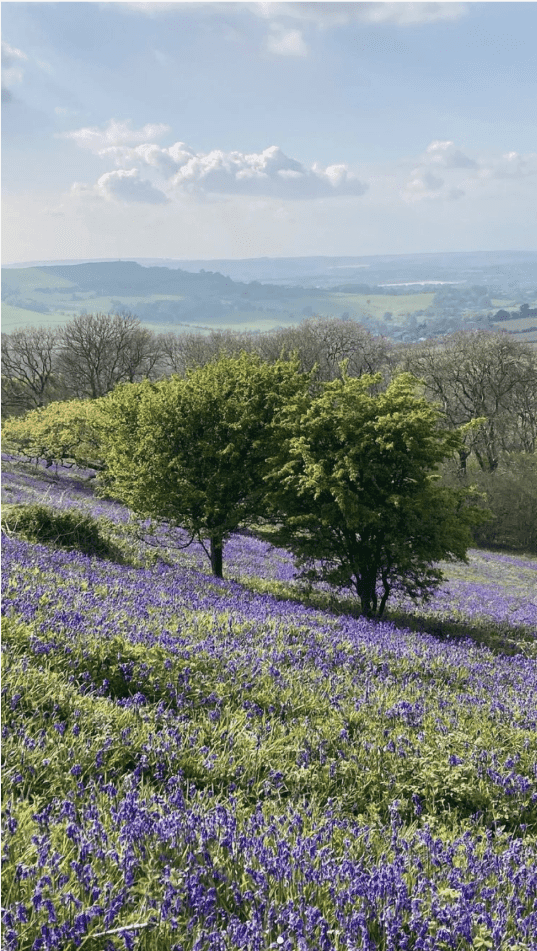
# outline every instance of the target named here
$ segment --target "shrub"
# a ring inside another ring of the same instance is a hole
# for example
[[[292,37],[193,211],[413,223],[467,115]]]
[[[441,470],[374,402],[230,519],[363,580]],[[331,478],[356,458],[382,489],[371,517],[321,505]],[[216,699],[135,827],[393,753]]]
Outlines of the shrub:
[[[89,515],[73,510],[61,511],[42,504],[19,504],[4,506],[2,516],[2,530],[19,535],[34,543],[53,544],[62,548],[75,549],[85,554],[122,562],[123,557],[119,549],[107,536],[99,522]]]
[[[496,471],[489,473],[480,473],[477,479],[480,489],[485,491],[488,507],[492,512],[493,520],[474,529],[475,542],[481,547],[498,548],[537,554],[537,453],[511,453],[502,459]]]

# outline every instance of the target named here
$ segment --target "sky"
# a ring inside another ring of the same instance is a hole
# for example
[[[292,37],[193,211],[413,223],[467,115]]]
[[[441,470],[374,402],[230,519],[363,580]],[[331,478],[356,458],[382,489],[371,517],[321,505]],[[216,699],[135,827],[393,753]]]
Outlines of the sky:
[[[189,2],[2,2],[2,263],[70,259],[154,257],[185,259],[362,255],[488,250],[533,250],[537,248],[537,161],[536,2]]]

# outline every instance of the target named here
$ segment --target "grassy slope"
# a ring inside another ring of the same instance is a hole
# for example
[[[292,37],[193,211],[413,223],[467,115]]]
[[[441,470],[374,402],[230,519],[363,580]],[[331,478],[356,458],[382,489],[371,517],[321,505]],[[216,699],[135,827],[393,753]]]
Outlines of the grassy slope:
[[[515,614],[534,598],[537,560],[475,552],[469,569],[451,567],[445,597],[431,606],[430,629],[441,619],[453,626],[432,636],[386,623],[374,625],[348,613],[353,606],[325,591],[312,592],[305,608],[286,555],[249,536],[238,536],[226,548],[228,571],[241,582],[208,578],[201,550],[178,551],[162,538],[167,564],[151,562],[148,544],[134,539],[122,506],[94,500],[90,486],[65,474],[13,466],[4,483],[11,501],[47,496],[49,503],[93,511],[147,568],[123,566],[7,539],[4,608],[14,616],[5,622],[4,791],[6,804],[4,902],[11,908],[3,931],[7,951],[45,948],[97,950],[137,947],[138,951],[264,951],[282,946],[289,951],[412,951],[481,951],[534,951],[537,926],[534,913],[537,818],[536,662],[526,658],[533,642],[530,628],[516,627]],[[428,611],[413,614],[426,625]]]

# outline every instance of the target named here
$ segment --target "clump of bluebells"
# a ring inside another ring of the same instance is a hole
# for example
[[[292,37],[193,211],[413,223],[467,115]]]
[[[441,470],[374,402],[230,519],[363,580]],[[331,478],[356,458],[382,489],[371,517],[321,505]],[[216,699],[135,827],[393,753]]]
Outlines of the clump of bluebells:
[[[537,564],[527,559],[474,553],[470,578],[454,575],[428,611],[473,612],[490,629],[509,631],[509,653],[465,637],[448,638],[352,616],[330,590],[318,590],[303,604],[287,554],[249,535],[235,535],[225,554],[237,581],[221,581],[205,575],[203,553],[172,547],[182,539],[178,530],[160,535],[166,558],[140,569],[11,537],[4,538],[3,819],[3,941],[7,951],[136,949],[140,951],[413,951],[536,951],[537,940],[537,667],[532,649],[537,613],[531,587]],[[60,475],[62,496],[49,492],[47,503],[91,509],[91,495],[73,473]],[[525,582],[513,585],[501,613],[498,579],[513,571]],[[158,539],[148,528],[145,546]]]

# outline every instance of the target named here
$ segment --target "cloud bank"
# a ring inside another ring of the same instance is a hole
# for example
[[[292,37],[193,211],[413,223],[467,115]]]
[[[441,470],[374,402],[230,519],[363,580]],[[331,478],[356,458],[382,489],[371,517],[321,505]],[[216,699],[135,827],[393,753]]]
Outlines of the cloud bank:
[[[106,173],[99,178],[96,184],[96,192],[106,199],[114,199],[126,202],[142,202],[152,204],[161,204],[166,203],[170,200],[158,189],[154,188],[149,181],[141,179],[137,169],[114,171]]]
[[[340,163],[324,167],[316,163],[309,167],[288,156],[277,146],[271,146],[260,152],[248,153],[215,149],[207,153],[197,152],[183,142],[177,142],[169,147],[162,147],[155,142],[142,142],[138,145],[127,145],[151,133],[155,136],[163,133],[168,128],[160,125],[147,125],[139,130],[130,130],[128,123],[111,120],[105,129],[83,128],[63,135],[107,161],[112,161],[120,171],[105,173],[98,181],[93,192],[101,197],[160,203],[182,194],[269,197],[283,199],[308,199],[363,195],[368,187]],[[141,169],[152,176],[152,181],[145,181],[138,176]]]
[[[166,147],[154,140],[170,130],[168,126],[152,122],[134,130],[126,120],[111,119],[104,127],[85,127],[62,135],[100,158],[109,167],[93,185],[74,184],[71,195],[120,204],[175,205],[187,198],[195,202],[218,199],[244,199],[284,202],[367,196],[363,201],[369,206],[377,201],[393,207],[433,203],[447,204],[465,199],[497,195],[532,186],[537,180],[537,153],[521,154],[517,152],[475,157],[451,140],[433,140],[416,159],[382,169],[370,170],[370,176],[360,177],[344,163],[308,165],[288,155],[276,145],[254,152],[214,150],[202,153],[180,140]]]

